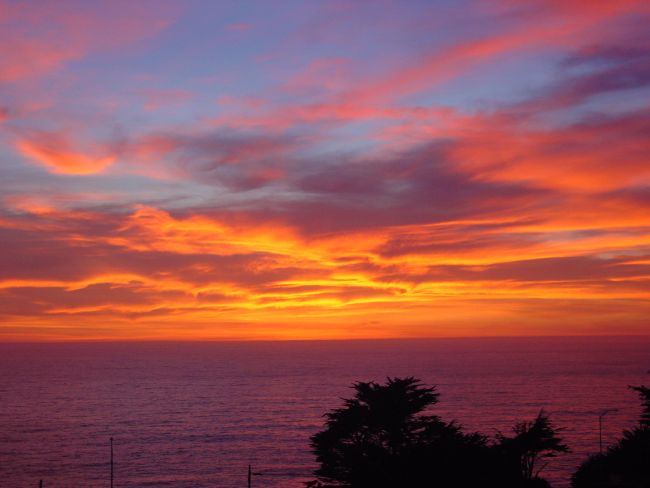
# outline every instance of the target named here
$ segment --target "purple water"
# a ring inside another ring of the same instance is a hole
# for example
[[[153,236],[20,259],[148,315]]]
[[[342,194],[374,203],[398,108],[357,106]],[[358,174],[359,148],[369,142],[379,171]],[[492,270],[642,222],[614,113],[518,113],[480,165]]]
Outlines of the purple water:
[[[622,429],[633,426],[639,414],[638,398],[626,388],[628,384],[650,384],[650,338],[535,338],[322,342],[197,343],[0,344],[0,487],[36,487],[42,478],[45,488],[98,487],[109,484],[109,437],[114,437],[115,461],[115,487],[245,487],[248,463],[263,475],[254,477],[253,487],[300,487],[314,467],[308,438],[322,427],[322,413],[340,405],[340,398],[352,395],[348,385],[357,380],[383,381],[385,377],[413,375],[437,386],[442,398],[435,411],[446,420],[457,419],[465,426],[492,435],[498,430],[507,431],[516,420],[533,418],[543,406],[557,426],[565,427],[564,435],[574,452],[551,461],[544,473],[557,487],[567,486],[568,475],[587,454],[598,451],[598,413],[605,408],[619,408],[605,417],[603,437],[606,444],[616,439]]]

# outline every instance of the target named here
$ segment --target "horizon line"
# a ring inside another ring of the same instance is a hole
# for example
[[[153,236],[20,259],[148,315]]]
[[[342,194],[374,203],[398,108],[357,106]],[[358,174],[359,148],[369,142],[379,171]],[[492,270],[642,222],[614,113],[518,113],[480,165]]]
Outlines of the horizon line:
[[[362,342],[405,341],[403,342],[422,340],[430,341],[445,340],[475,340],[522,339],[578,339],[637,338],[650,339],[650,334],[619,334],[571,334],[563,335],[559,334],[549,335],[488,335],[466,336],[420,336],[398,337],[371,337],[365,338],[361,337],[347,338],[264,338],[256,339],[236,338],[232,339],[224,338],[194,338],[190,339],[180,338],[144,338],[130,339],[126,338],[112,339],[75,339],[53,340],[11,341],[0,340],[0,345],[35,345],[58,344],[120,344],[165,343],[273,343],[322,342]]]

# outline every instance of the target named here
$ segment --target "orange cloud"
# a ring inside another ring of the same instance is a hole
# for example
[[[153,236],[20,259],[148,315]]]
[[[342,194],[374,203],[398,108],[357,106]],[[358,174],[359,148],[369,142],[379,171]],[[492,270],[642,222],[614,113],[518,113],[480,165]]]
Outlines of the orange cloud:
[[[143,106],[114,99],[110,114],[124,131],[119,144],[93,143],[77,134],[35,132],[45,121],[28,120],[24,109],[10,99],[12,119],[2,127],[25,128],[15,147],[25,158],[55,174],[96,175],[115,167],[117,159],[129,161],[128,174],[112,174],[110,179],[62,179],[7,164],[7,181],[20,180],[0,201],[0,339],[155,339],[334,338],[646,332],[650,303],[650,182],[647,108],[600,100],[646,86],[650,77],[643,46],[608,46],[606,36],[622,36],[599,26],[645,6],[625,1],[615,3],[561,2],[502,3],[489,13],[482,35],[441,37],[443,44],[425,55],[419,50],[403,57],[400,68],[384,49],[373,59],[311,59],[301,73],[272,87],[257,79],[241,93],[260,88],[252,97],[219,97],[219,117],[199,106],[209,87],[193,95],[196,81],[188,63],[187,81],[176,90],[137,89],[150,75],[128,72],[119,88],[142,97],[145,109],[187,103],[189,108],[173,114],[134,113]],[[91,9],[83,16],[67,10],[53,14],[53,43],[47,31],[24,42],[13,31],[0,34],[17,46],[0,69],[0,81],[29,83],[90,53],[140,38],[141,16],[121,15],[100,27],[101,11]],[[553,51],[559,62],[552,83],[522,102],[516,100],[522,85],[513,82],[508,104],[480,106],[450,97],[454,109],[430,104],[439,86],[471,70],[521,51]],[[71,124],[67,97],[40,111],[50,124]],[[36,33],[49,9],[10,17]],[[606,115],[583,118],[584,109]],[[291,66],[307,58],[286,56]],[[427,90],[427,97],[401,98]],[[190,116],[196,123],[179,126]]]
[[[596,121],[586,121],[560,128],[530,128],[520,122],[490,115],[466,119],[465,125],[449,132],[459,139],[450,151],[458,169],[477,179],[492,181],[527,182],[549,188],[600,193],[606,191],[650,182],[650,168],[647,163],[647,154],[650,148],[645,132],[649,125],[647,108],[638,112],[611,118],[604,117]],[[614,164],[621,160],[626,164]]]
[[[650,296],[650,267],[640,249],[650,249],[650,231],[573,235],[518,217],[515,211],[510,218],[449,221],[437,224],[382,227],[310,238],[301,237],[297,230],[275,221],[257,221],[246,215],[219,216],[196,213],[179,217],[152,207],[141,207],[128,216],[71,213],[54,210],[31,217],[57,223],[31,230],[36,241],[10,247],[0,258],[0,299],[4,304],[0,316],[5,323],[18,324],[37,338],[51,337],[37,332],[41,326],[58,332],[58,338],[80,338],[87,334],[84,323],[100,321],[109,328],[91,332],[93,338],[258,338],[403,337],[423,335],[506,334],[563,333],[601,333],[607,330],[602,317],[619,317],[622,332],[639,332],[645,303]],[[541,302],[556,311],[563,310],[562,327],[555,327],[540,315]],[[39,260],[29,269],[15,264],[23,254]],[[57,244],[46,251],[41,248],[46,235]],[[617,302],[627,301],[625,312],[617,310]],[[10,340],[11,331],[0,335]]]
[[[122,236],[111,239],[112,243],[140,250],[156,250],[180,253],[198,253],[205,252],[226,255],[249,252],[262,252],[290,254],[298,246],[294,232],[290,229],[268,224],[264,225],[243,222],[235,226],[205,216],[195,215],[178,219],[173,217],[167,212],[154,208],[142,206],[135,211],[120,230]]]
[[[117,156],[112,154],[94,155],[84,154],[73,149],[65,136],[54,134],[42,133],[32,139],[25,139],[18,141],[17,146],[21,153],[34,162],[45,167],[48,171],[59,174],[72,175],[88,175],[102,172],[114,163]]]

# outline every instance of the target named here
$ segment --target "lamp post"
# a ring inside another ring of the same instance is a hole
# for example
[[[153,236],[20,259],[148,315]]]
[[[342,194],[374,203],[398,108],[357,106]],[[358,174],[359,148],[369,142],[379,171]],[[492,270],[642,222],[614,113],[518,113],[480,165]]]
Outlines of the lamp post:
[[[113,450],[113,437],[110,437],[110,488],[114,488],[114,469]]]
[[[599,421],[599,452],[601,456],[602,454],[603,449],[602,440],[602,425],[603,417],[604,417],[609,413],[617,412],[619,410],[617,409],[608,409],[601,411],[598,417]]]
[[[252,488],[252,480],[253,476],[260,476],[264,474],[261,472],[256,472],[252,471],[252,467],[249,463],[248,467],[247,484],[248,488]]]

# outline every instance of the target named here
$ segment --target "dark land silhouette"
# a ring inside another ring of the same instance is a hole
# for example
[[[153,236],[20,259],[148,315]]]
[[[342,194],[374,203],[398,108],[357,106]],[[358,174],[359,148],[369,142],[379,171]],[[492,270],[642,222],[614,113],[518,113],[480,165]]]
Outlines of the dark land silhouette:
[[[639,424],[636,428],[624,431],[621,439],[603,453],[589,457],[578,469],[572,477],[572,487],[577,488],[650,488],[650,388],[640,386],[630,388],[638,392],[642,402],[642,412]]]
[[[319,465],[313,481],[306,483],[309,488],[482,487],[489,488],[541,488],[550,486],[542,475],[549,459],[569,451],[560,436],[562,429],[555,427],[542,409],[534,420],[517,422],[510,433],[499,433],[492,439],[479,432],[464,432],[462,426],[453,421],[446,421],[429,412],[438,402],[439,396],[434,387],[427,387],[414,377],[402,378],[388,378],[385,384],[358,382],[354,384],[355,397],[344,400],[343,406],[326,414],[325,429],[311,437],[311,445]],[[623,433],[623,438],[603,454],[592,456],[581,465],[572,477],[572,487],[577,488],[650,488],[650,389],[642,386],[632,388],[642,396],[643,411],[639,427]]]

